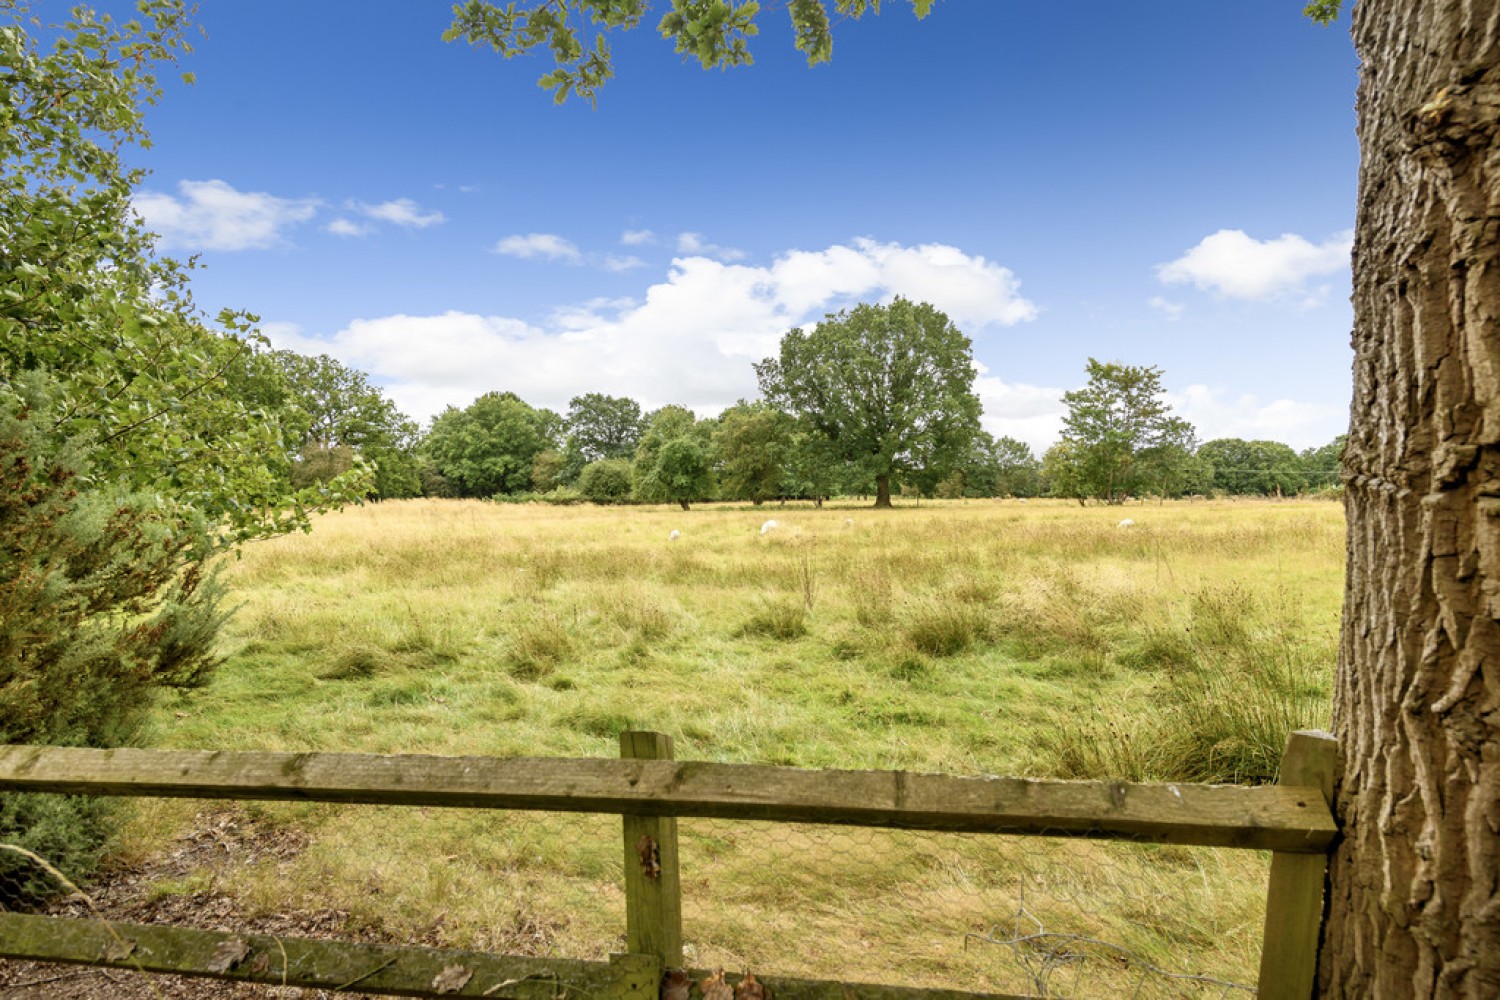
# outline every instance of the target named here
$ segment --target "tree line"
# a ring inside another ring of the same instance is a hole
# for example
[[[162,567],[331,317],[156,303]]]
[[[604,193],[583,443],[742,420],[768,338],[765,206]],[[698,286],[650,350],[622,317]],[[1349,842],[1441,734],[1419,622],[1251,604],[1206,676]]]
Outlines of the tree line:
[[[1170,413],[1158,369],[1088,360],[1088,385],[1063,397],[1068,410],[1061,440],[1039,458],[1023,441],[979,429],[968,343],[934,307],[898,300],[889,306],[865,306],[827,318],[812,334],[789,333],[781,354],[757,366],[765,398],[738,402],[714,416],[701,418],[679,404],[647,412],[633,399],[598,393],[575,395],[564,413],[531,405],[513,392],[489,392],[462,408],[449,406],[422,432],[361,374],[326,356],[310,358],[283,351],[259,355],[260,401],[282,405],[289,487],[306,487],[365,469],[372,499],[426,496],[599,503],[733,501],[807,500],[904,495],[945,499],[1049,496],[1113,503],[1132,496],[1238,495],[1283,496],[1325,492],[1338,487],[1342,438],[1300,452],[1278,441],[1223,438],[1197,443],[1193,426]],[[906,386],[904,425],[879,410],[902,380],[892,351],[865,352],[874,327],[911,331],[900,357],[948,376],[948,393],[937,383]]]

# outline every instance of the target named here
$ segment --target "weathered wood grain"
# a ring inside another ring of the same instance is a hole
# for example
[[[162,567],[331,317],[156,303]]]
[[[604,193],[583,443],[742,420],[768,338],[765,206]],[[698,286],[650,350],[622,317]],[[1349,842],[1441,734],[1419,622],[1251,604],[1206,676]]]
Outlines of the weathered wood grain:
[[[513,1000],[556,1000],[560,997],[642,1000],[656,996],[661,967],[651,956],[615,955],[609,963],[502,956],[472,952],[218,932],[171,927],[90,920],[0,913],[0,957],[80,964],[270,984],[335,989],[399,996],[484,996]],[[775,1000],[1021,1000],[1016,996],[764,976],[758,976]],[[432,985],[445,971],[455,968],[472,974],[458,990],[439,993]],[[243,946],[243,958],[222,969],[223,954],[237,954]],[[700,979],[708,972],[699,969],[693,977]]]
[[[117,795],[296,800],[750,819],[957,831],[1114,838],[1189,845],[1241,847],[1303,853],[1322,853],[1337,830],[1321,792],[1315,788],[1064,782],[991,777],[961,777],[893,771],[818,770],[699,762],[591,759],[451,757],[330,753],[115,750],[4,746],[0,748],[0,789]]]
[[[1258,988],[1260,1000],[1308,1000],[1312,997],[1324,908],[1324,893],[1328,862],[1327,854],[1274,854],[1270,872]],[[1316,787],[1326,801],[1331,803],[1337,763],[1337,744],[1331,734],[1309,731],[1291,733],[1282,761],[1280,779],[1281,783]]]
[[[105,922],[98,920],[0,913],[0,956],[263,983],[403,996],[484,996],[523,1000],[554,1000],[558,995],[615,996],[622,971],[605,962],[501,956],[463,951],[205,931],[165,926]],[[469,977],[456,989],[441,989],[464,978]]]
[[[627,911],[627,947],[631,953],[655,956],[666,966],[681,966],[683,962],[683,935],[677,823],[675,817],[624,815],[623,820],[624,874]],[[661,733],[628,731],[620,735],[622,759],[671,760],[673,755],[672,738]]]

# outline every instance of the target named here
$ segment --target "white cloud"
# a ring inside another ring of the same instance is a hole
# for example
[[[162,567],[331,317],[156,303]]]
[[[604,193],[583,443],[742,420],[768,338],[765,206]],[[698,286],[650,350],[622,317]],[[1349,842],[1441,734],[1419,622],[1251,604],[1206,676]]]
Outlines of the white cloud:
[[[1346,231],[1316,245],[1296,234],[1285,234],[1273,240],[1256,240],[1240,230],[1221,230],[1208,236],[1178,259],[1158,266],[1157,277],[1166,284],[1192,283],[1197,288],[1233,298],[1262,299],[1297,291],[1310,278],[1334,273],[1348,266],[1353,234]]]
[[[1161,296],[1155,296],[1150,299],[1148,304],[1154,309],[1160,312],[1170,321],[1176,321],[1180,319],[1186,308],[1184,304],[1172,302]]]
[[[1195,383],[1166,396],[1175,413],[1193,424],[1201,441],[1230,437],[1252,440],[1272,440],[1285,443],[1299,450],[1324,444],[1347,430],[1349,411],[1347,406],[1298,402],[1287,398],[1264,402],[1257,395],[1246,393],[1235,395],[1223,389]]]
[[[357,237],[367,235],[371,232],[370,228],[344,218],[336,218],[323,227],[325,231],[335,235],[347,237]]]
[[[624,255],[606,254],[601,263],[605,270],[615,273],[620,273],[646,266],[647,262],[643,259],[634,255]]]
[[[737,261],[743,259],[746,255],[743,251],[706,242],[698,232],[683,232],[677,236],[677,251],[683,254],[700,255],[724,261]]]
[[[289,327],[265,328],[277,345],[332,355],[371,374],[406,412],[423,420],[450,404],[463,405],[487,390],[513,390],[533,404],[565,409],[570,397],[589,390],[633,397],[648,408],[676,401],[708,414],[758,393],[751,364],[774,353],[784,332],[858,301],[888,301],[897,295],[936,304],[969,334],[1030,319],[1037,309],[1019,294],[1017,281],[1008,268],[942,245],[911,247],[865,240],[820,251],[789,253],[762,267],[726,263],[699,256],[683,257],[639,299],[596,300],[559,310],[539,325],[508,317],[453,312],[424,316],[401,315],[355,320],[326,340],[314,340]],[[517,247],[538,254],[561,238],[514,237]]]
[[[133,208],[149,229],[159,234],[163,249],[214,250],[266,249],[279,243],[285,230],[312,217],[321,203],[315,199],[285,199],[262,192],[240,192],[221,179],[203,181],[181,181],[178,185],[179,196],[143,190],[132,199]]]
[[[440,211],[424,212],[416,202],[407,198],[401,198],[375,204],[352,201],[347,204],[349,208],[369,218],[409,228],[424,228],[447,221]]]
[[[1064,389],[1044,387],[1018,383],[1007,383],[996,377],[981,374],[976,380],[975,389],[983,408],[981,423],[984,429],[996,437],[1009,436],[1029,444],[1038,458],[1060,437],[1066,407],[1062,401]]]
[[[525,258],[541,258],[577,264],[582,262],[582,255],[573,243],[558,235],[541,233],[533,233],[524,235],[511,235],[499,240],[492,249],[494,253]]]
[[[657,240],[654,232],[648,229],[641,230],[625,230],[620,237],[620,244],[628,246],[636,246],[654,244]]]

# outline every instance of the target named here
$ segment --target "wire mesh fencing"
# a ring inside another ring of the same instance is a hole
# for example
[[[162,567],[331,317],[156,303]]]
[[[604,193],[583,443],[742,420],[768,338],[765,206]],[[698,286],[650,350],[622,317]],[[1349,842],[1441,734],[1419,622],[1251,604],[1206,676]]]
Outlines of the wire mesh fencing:
[[[1254,852],[1061,839],[683,819],[679,825],[685,939],[691,964],[780,975],[1053,997],[1227,997],[1253,995],[1264,911],[1267,858]]]
[[[1268,857],[1260,852],[1070,839],[687,818],[678,823],[685,957],[690,967],[842,981],[1053,997],[1235,997],[1253,994],[1264,911]],[[9,852],[0,868],[0,899],[19,890],[22,880],[55,882],[61,891],[49,912],[107,922],[154,923],[248,933],[400,943],[534,956],[598,959],[626,950],[621,819],[617,815],[313,804],[242,804],[141,800],[126,826],[123,849],[84,895],[40,856]],[[186,996],[318,996],[318,991],[238,986]]]

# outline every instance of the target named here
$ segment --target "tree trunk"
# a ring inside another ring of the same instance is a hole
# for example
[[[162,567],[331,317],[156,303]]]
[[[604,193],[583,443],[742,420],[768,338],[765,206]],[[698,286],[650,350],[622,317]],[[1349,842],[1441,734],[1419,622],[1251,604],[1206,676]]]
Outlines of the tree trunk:
[[[877,494],[874,507],[879,508],[888,508],[892,507],[890,489],[889,476],[884,474],[876,476]]]
[[[1354,15],[1355,42],[1362,61],[1358,106],[1362,164],[1354,262],[1355,386],[1345,468],[1348,539],[1347,588],[1334,717],[1344,763],[1335,805],[1345,833],[1333,859],[1318,987],[1326,997],[1500,997],[1500,492],[1500,70],[1500,5],[1493,0],[1360,0]]]
[[[681,499],[679,502],[683,511],[689,511],[690,509],[689,501],[685,499]]]

